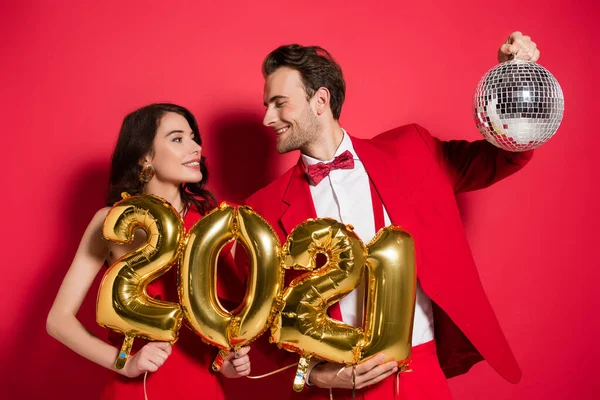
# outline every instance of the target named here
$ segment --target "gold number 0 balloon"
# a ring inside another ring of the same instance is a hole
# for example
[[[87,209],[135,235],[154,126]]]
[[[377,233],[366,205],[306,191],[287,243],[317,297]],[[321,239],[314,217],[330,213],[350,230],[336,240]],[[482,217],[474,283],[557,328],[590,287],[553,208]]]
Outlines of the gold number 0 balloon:
[[[295,228],[288,237],[282,252],[282,263],[285,268],[305,269],[310,272],[294,280],[285,291],[283,297],[284,305],[281,314],[273,323],[271,338],[278,346],[302,354],[294,384],[294,390],[302,391],[310,357],[314,355],[327,360],[351,365],[384,351],[389,360],[396,360],[402,368],[410,359],[412,328],[416,290],[416,278],[413,243],[410,235],[396,227],[383,228],[366,248],[350,227],[330,219],[318,219],[307,221]],[[361,280],[365,263],[368,270],[367,302],[364,331],[327,317],[326,308],[357,287]],[[318,252],[327,255],[327,264],[313,272]]]
[[[164,200],[155,196],[145,195],[139,196],[127,197],[114,205],[106,216],[103,228],[104,239],[117,243],[131,243],[135,229],[140,228],[146,230],[147,240],[142,246],[118,259],[107,271],[102,280],[97,301],[97,321],[100,325],[124,334],[125,339],[116,362],[116,369],[123,368],[130,352],[134,337],[138,336],[151,340],[175,342],[181,325],[182,317],[181,307],[176,303],[159,301],[147,296],[146,286],[153,280],[164,274],[177,259],[179,254],[179,244],[182,237],[183,222],[177,212]]]
[[[276,234],[264,219],[247,207],[235,208],[224,203],[196,223],[188,233],[180,265],[180,283],[179,288],[180,300],[186,319],[196,333],[207,343],[216,346],[221,350],[220,355],[213,365],[213,369],[219,370],[226,354],[232,348],[238,348],[249,343],[262,334],[269,326],[279,308],[279,302],[283,281],[283,275],[279,265],[280,244]],[[216,270],[219,253],[228,242],[237,239],[243,244],[248,253],[250,272],[245,298],[234,314],[222,307],[218,299],[216,291]]]

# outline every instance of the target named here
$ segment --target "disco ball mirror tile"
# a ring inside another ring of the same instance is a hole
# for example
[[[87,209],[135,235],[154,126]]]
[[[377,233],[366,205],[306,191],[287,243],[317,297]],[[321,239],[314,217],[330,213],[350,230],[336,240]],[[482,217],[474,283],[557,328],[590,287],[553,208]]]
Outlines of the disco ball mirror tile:
[[[477,127],[486,140],[498,147],[511,151],[524,151],[533,149],[548,141],[554,134],[562,121],[564,108],[564,98],[560,85],[550,72],[536,63],[520,60],[511,60],[494,67],[483,76],[476,89],[473,100],[474,114]]]

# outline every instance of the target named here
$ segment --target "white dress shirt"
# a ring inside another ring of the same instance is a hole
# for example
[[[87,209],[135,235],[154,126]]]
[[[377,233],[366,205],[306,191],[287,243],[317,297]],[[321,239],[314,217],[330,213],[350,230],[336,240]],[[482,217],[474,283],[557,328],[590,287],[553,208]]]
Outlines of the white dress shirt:
[[[311,193],[316,212],[318,218],[330,217],[346,224],[353,224],[355,232],[366,245],[376,235],[373,208],[368,175],[363,164],[358,157],[354,149],[350,138],[344,130],[344,137],[334,156],[338,156],[347,150],[352,153],[354,160],[354,168],[332,170],[329,175],[316,185],[309,179]],[[412,338],[412,345],[415,346],[433,340],[434,336],[432,308],[431,300],[423,293],[419,283],[417,285],[415,311]],[[362,326],[364,284],[339,301],[343,322],[356,327]],[[302,154],[302,160],[306,168],[321,161]],[[384,207],[385,226],[392,225],[389,216]],[[400,226],[402,221],[396,221]]]

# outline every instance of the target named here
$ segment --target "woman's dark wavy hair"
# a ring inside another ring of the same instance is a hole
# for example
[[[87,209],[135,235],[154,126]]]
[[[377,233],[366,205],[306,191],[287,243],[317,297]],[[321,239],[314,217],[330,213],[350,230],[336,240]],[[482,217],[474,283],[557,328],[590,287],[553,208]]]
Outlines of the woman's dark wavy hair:
[[[296,70],[300,73],[307,98],[309,100],[320,87],[324,87],[328,89],[330,93],[330,105],[334,119],[339,120],[342,108],[345,98],[346,85],[341,68],[328,51],[318,46],[303,46],[296,44],[291,44],[277,48],[267,55],[262,64],[262,74],[266,78],[278,69],[282,67],[288,67]]]
[[[190,111],[183,107],[168,103],[150,104],[127,115],[123,121],[115,149],[112,156],[107,204],[111,206],[122,198],[121,193],[126,192],[132,195],[142,194],[144,185],[140,182],[139,177],[142,167],[140,163],[144,156],[153,152],[153,142],[162,117],[165,113],[172,112],[182,115],[186,119],[194,133],[194,139],[200,146],[202,143],[196,119]],[[202,173],[202,181],[195,183],[185,183],[180,188],[182,199],[186,207],[195,206],[200,213],[204,214],[216,206],[216,199],[209,191],[204,188],[208,179],[208,174],[205,157],[201,156],[200,169]]]

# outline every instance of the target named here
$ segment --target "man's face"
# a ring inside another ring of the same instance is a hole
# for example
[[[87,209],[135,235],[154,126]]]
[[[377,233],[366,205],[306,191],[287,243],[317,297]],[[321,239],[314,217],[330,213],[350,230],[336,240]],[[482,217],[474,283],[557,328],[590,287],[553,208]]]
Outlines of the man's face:
[[[270,127],[274,130],[277,136],[277,150],[280,154],[295,150],[303,150],[316,141],[321,130],[317,115],[314,106],[314,97],[308,100],[299,72],[293,69],[283,67],[278,69],[267,77],[264,88],[264,103],[266,110],[263,122],[265,126]]]

